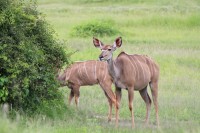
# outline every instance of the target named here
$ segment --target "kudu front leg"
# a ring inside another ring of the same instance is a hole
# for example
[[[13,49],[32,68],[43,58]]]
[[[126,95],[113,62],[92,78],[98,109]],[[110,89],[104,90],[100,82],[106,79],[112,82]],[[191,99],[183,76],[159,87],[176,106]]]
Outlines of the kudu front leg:
[[[108,96],[106,92],[105,93],[105,94],[108,100],[109,106],[108,118],[108,122],[110,122],[112,118],[112,101]]]
[[[116,104],[116,99],[115,95],[112,90],[111,86],[112,82],[108,83],[110,82],[101,82],[99,83],[101,87],[104,91],[106,97],[107,97],[109,105],[108,118],[108,122],[110,122],[112,118],[112,108],[113,102],[115,106]]]

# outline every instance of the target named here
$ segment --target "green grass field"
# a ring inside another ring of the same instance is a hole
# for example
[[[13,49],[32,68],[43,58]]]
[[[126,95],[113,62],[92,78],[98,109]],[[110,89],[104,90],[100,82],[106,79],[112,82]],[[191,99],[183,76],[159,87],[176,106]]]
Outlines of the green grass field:
[[[75,112],[76,118],[48,120],[40,116],[25,121],[21,120],[10,121],[0,118],[0,129],[4,132],[46,132],[50,133],[79,132],[133,132],[137,133],[142,132],[170,132],[184,133],[191,132],[195,133],[200,132],[200,79],[200,0],[174,0],[176,1],[164,0],[160,1],[156,0],[150,0],[146,2],[145,0],[126,0],[122,2],[118,0],[111,0],[107,1],[101,0],[74,0],[73,2],[69,0],[40,0],[38,3],[38,9],[43,13],[48,21],[56,31],[56,35],[59,39],[66,40],[68,49],[72,51],[78,50],[79,51],[72,55],[72,61],[89,60],[93,59],[97,60],[100,50],[94,47],[92,41],[93,36],[83,37],[72,37],[71,33],[74,27],[78,25],[93,21],[112,21],[114,28],[121,32],[111,36],[97,37],[105,43],[112,44],[117,36],[122,36],[123,42],[122,47],[115,53],[114,58],[119,52],[124,51],[130,54],[144,54],[153,58],[159,65],[161,70],[159,88],[159,111],[161,128],[157,129],[155,123],[155,113],[153,103],[151,109],[150,126],[145,128],[144,123],[146,108],[144,103],[138,92],[135,92],[135,96],[133,104],[134,108],[136,128],[131,129],[131,123],[130,112],[128,108],[128,99],[126,90],[122,90],[122,96],[120,112],[120,119],[119,128],[115,129],[114,117],[115,111],[113,107],[113,119],[111,123],[107,122],[108,105],[107,100],[99,86],[83,87],[81,89],[80,105],[78,111],[74,110],[74,103],[71,107]],[[66,96],[66,104],[68,98],[69,90],[67,87],[60,88]]]

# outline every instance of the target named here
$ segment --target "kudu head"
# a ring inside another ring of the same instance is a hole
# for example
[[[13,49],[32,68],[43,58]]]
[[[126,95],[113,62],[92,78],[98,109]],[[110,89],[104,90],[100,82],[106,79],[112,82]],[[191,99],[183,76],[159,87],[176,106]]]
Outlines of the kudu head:
[[[68,77],[66,77],[68,73],[68,71],[66,68],[63,73],[62,71],[61,73],[61,70],[59,70],[57,76],[56,77],[60,84],[60,86],[67,86],[68,85],[68,81],[67,80],[69,79],[65,79]]]
[[[96,38],[93,37],[93,43],[96,48],[100,48],[102,52],[99,56],[99,60],[106,60],[106,61],[110,59],[111,59],[113,54],[112,53],[117,49],[115,48],[121,47],[122,43],[122,38],[120,37],[116,38],[116,40],[115,40],[113,45],[104,45],[101,41]]]

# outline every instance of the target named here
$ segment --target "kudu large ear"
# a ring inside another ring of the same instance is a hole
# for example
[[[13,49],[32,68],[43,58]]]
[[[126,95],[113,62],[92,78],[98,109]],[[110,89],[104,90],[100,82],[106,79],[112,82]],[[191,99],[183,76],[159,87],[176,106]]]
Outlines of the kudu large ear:
[[[120,37],[116,38],[116,39],[113,45],[114,48],[119,47],[121,47],[122,43],[122,39],[123,38]]]
[[[93,37],[93,43],[95,47],[100,48],[104,45],[101,41],[96,38]]]

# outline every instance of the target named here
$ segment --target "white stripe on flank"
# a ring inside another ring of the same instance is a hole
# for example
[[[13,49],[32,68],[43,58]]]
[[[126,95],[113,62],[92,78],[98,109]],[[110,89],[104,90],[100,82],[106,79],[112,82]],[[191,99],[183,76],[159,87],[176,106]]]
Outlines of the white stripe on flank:
[[[73,68],[73,67],[68,69],[71,69],[69,70],[69,74],[67,75],[66,76],[65,81],[69,80],[70,76],[71,76],[71,72]]]
[[[154,71],[154,66],[153,62],[151,62],[153,70],[152,71],[152,77],[154,75],[155,69]]]
[[[98,68],[100,68],[96,70],[99,70],[97,74],[97,76],[98,74],[100,79],[101,79],[101,75],[102,76],[100,72],[101,68],[101,64],[103,63],[99,63],[99,64]]]
[[[85,67],[86,62],[84,62],[84,68],[88,79],[89,81],[89,77],[87,72],[86,65]]]
[[[81,84],[78,78],[77,79],[78,83],[81,87]]]
[[[132,58],[137,70],[136,71],[136,79],[139,79],[139,73],[138,75],[139,72],[136,62],[135,62],[133,57],[131,55],[130,57]]]
[[[83,78],[84,80],[83,75],[81,71],[82,65],[80,68],[79,64],[80,65],[79,63],[77,66],[78,68],[77,72],[78,70],[78,74],[80,78],[81,80],[82,78],[81,82],[82,81],[83,84],[84,82]],[[81,85],[80,81],[78,81],[80,84]]]
[[[148,66],[148,70],[147,70],[149,74],[149,78],[151,78],[151,71],[149,66],[147,65]]]
[[[150,65],[152,69],[151,71],[152,75],[151,76],[155,75],[154,74],[154,66],[153,62],[151,58],[149,58],[150,62]]]
[[[77,80],[79,84],[80,86],[81,84],[81,83],[78,78],[80,77],[81,79],[81,73],[80,71],[81,67],[80,69],[79,64],[75,67],[78,67],[77,69],[79,77],[78,75]]]
[[[144,55],[140,57],[142,58],[142,61],[143,59],[146,64],[146,56]]]
[[[151,64],[149,64],[150,68],[150,74],[152,78],[153,72]]]
[[[94,75],[95,73],[94,77],[95,75],[95,81],[97,78],[96,73],[96,69],[97,61],[95,61],[95,68]]]
[[[93,69],[93,62],[90,63],[89,61],[89,67],[91,66],[91,68],[89,68],[89,69]],[[92,77],[93,76],[93,73],[91,73],[90,78],[93,79],[94,77]],[[91,72],[89,71],[89,72]],[[88,70],[88,69],[87,69]],[[90,74],[90,73],[89,74]]]
[[[143,67],[138,59],[136,57],[137,62],[138,62],[142,69],[143,77],[144,80],[142,81],[145,81],[145,76]]]
[[[134,70],[135,77],[136,75],[137,77],[135,68],[131,60],[129,58],[129,61],[131,64]],[[130,70],[131,70],[131,69],[130,68]]]
[[[148,70],[150,78],[151,78],[151,67],[150,62],[148,58],[145,59],[149,61],[147,61],[146,60],[147,67],[148,65],[149,70]],[[147,62],[149,62],[149,64],[147,64]]]
[[[148,67],[149,70],[147,70],[149,74],[150,78],[151,76],[151,74],[150,69],[147,63],[148,57],[147,55],[143,55],[142,58],[143,59],[145,63]]]
[[[81,74],[79,64],[77,65],[78,67],[78,71],[77,69],[79,77],[81,77]]]

